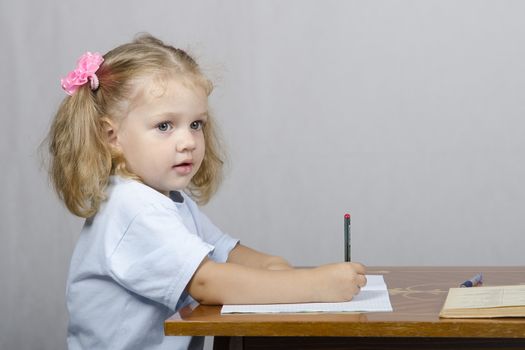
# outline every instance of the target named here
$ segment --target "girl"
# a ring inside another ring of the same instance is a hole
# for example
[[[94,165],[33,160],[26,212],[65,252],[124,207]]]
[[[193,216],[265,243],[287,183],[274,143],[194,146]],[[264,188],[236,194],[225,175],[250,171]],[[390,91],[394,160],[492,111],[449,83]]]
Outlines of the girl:
[[[208,98],[213,86],[201,72],[198,65],[186,52],[168,45],[146,34],[103,55],[87,52],[79,61],[77,68],[62,80],[62,86],[68,94],[59,108],[49,134],[51,161],[50,175],[57,193],[72,213],[86,219],[71,261],[67,285],[67,304],[70,317],[68,329],[68,345],[70,349],[175,349],[202,348],[203,338],[179,337],[163,337],[163,322],[180,308],[195,300],[204,304],[246,303],[330,302],[350,300],[366,282],[363,265],[350,263],[331,264],[311,269],[294,269],[282,258],[265,254],[244,246],[212,224],[193,200],[204,205],[216,190],[221,178],[222,156],[216,138],[213,119],[208,111]]]

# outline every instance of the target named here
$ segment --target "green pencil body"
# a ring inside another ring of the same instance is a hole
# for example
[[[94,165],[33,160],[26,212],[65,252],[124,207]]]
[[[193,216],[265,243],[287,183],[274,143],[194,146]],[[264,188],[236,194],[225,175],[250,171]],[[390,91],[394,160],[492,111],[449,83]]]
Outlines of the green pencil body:
[[[345,259],[346,263],[351,261],[351,245],[350,228],[351,220],[350,213],[349,215],[348,213],[344,215],[344,245],[345,245],[344,249]]]

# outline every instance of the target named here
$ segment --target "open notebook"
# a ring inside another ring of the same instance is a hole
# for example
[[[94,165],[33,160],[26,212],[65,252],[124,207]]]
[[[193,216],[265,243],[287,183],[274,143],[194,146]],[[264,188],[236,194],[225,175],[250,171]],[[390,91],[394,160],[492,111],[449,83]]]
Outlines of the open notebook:
[[[525,317],[525,285],[510,285],[506,286],[494,286],[463,288],[450,288],[444,305],[440,313],[440,317],[449,318],[482,318],[505,317]]]
[[[391,305],[387,288],[382,275],[367,275],[367,284],[353,300],[347,302],[331,303],[305,303],[283,304],[265,304],[243,305],[224,305],[221,310],[221,314],[240,313],[293,313],[316,312],[392,312],[393,310]]]

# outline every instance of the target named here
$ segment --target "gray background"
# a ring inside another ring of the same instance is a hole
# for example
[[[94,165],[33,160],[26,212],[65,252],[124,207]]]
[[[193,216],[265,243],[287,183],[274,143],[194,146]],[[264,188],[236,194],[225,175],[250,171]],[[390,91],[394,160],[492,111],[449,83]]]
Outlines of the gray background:
[[[227,178],[218,195],[204,209],[219,226],[251,247],[287,257],[295,265],[315,265],[343,259],[343,213],[352,213],[353,258],[368,265],[523,265],[524,177],[525,1],[311,1],[61,1],[0,0],[1,151],[0,274],[0,349],[64,349],[66,315],[64,288],[69,259],[82,221],[69,214],[51,191],[37,151],[63,94],[58,79],[68,73],[84,50],[104,52],[131,39],[137,32],[146,31],[193,53],[217,86],[210,100],[230,154]]]

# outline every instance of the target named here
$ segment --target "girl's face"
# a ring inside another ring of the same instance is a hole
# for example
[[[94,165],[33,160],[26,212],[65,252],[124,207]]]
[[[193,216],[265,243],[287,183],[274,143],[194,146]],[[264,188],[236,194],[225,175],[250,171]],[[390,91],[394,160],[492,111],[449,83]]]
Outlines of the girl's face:
[[[208,112],[208,106],[207,95],[202,88],[183,84],[180,80],[171,78],[162,82],[160,89],[154,80],[149,80],[145,85],[142,93],[131,100],[129,112],[114,129],[112,144],[123,153],[128,169],[137,175],[149,186],[166,195],[171,191],[186,188],[202,163],[205,151],[205,143],[202,127],[206,123]]]

